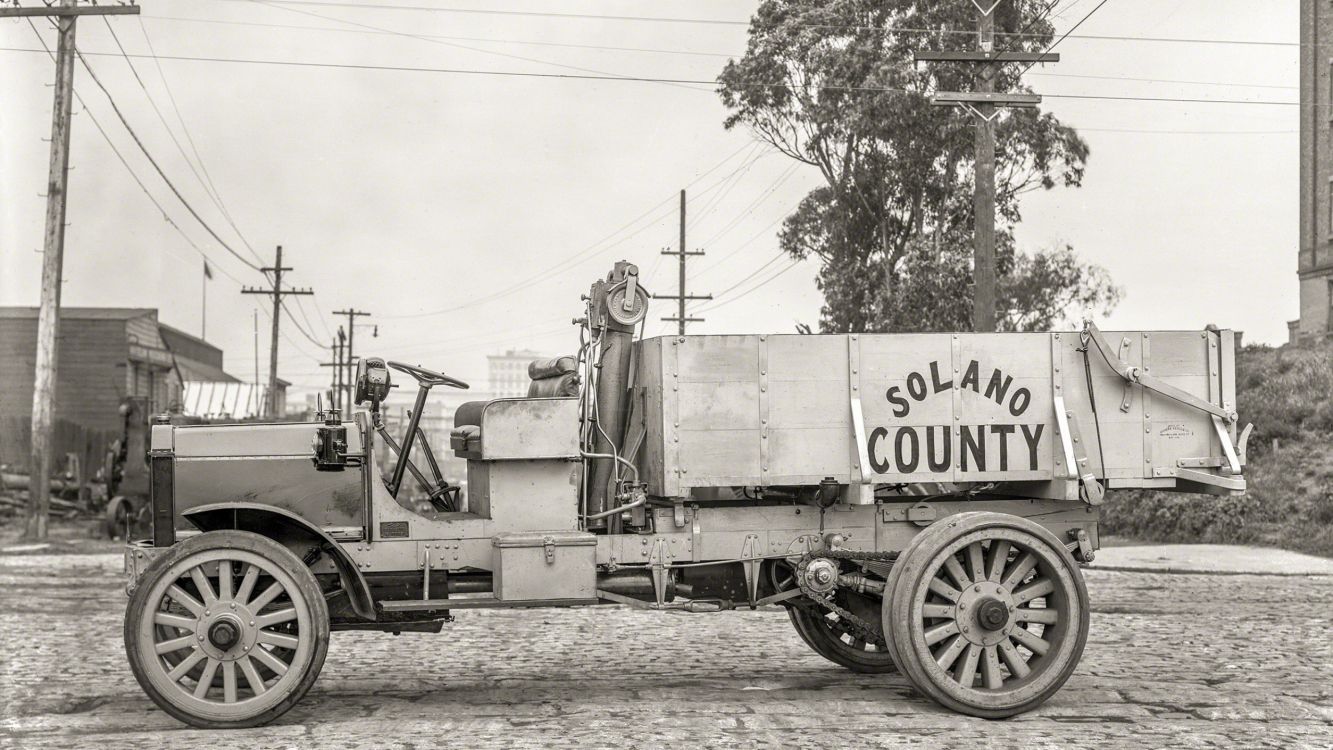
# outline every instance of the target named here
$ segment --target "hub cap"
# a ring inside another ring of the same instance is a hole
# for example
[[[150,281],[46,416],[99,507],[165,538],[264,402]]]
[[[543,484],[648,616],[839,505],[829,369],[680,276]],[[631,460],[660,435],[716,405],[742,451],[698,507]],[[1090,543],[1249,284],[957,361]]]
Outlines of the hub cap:
[[[225,652],[235,645],[240,638],[240,625],[227,619],[219,619],[210,626],[208,632],[209,642],[216,648]]]

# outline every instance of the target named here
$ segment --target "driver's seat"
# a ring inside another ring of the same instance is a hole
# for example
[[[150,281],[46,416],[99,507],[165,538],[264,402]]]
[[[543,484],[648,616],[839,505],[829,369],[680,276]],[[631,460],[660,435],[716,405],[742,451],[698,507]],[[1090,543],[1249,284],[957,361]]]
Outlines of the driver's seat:
[[[578,399],[573,397],[539,398],[519,398],[466,402],[455,411],[455,427],[451,430],[450,445],[456,456],[475,461],[491,461],[549,459],[570,459],[578,457]],[[487,429],[495,432],[488,441],[483,434]]]
[[[578,396],[577,362],[573,356],[563,356],[544,360],[534,360],[528,366],[528,373],[531,380],[527,396],[531,398],[561,398]],[[489,401],[470,401],[459,406],[454,415],[454,425],[450,435],[450,447],[459,458],[478,460],[482,459],[482,415]]]

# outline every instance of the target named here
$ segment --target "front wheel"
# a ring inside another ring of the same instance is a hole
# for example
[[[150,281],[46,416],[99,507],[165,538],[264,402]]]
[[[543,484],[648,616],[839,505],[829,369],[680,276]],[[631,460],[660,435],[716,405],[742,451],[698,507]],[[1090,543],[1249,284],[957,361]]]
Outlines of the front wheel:
[[[921,533],[917,542],[897,563],[883,617],[902,670],[920,691],[954,711],[985,718],[1003,718],[1033,709],[1055,693],[1071,675],[1081,657],[1089,627],[1088,595],[1080,573],[1070,553],[1049,531],[1027,519],[1011,515],[980,512],[954,515]]]
[[[180,543],[154,561],[138,583],[127,607],[124,635],[128,659],[138,683],[158,706],[186,724],[208,729],[252,727],[270,722],[289,710],[308,691],[321,670],[328,649],[329,619],[323,593],[309,568],[287,548],[267,538],[247,531],[212,531]]]

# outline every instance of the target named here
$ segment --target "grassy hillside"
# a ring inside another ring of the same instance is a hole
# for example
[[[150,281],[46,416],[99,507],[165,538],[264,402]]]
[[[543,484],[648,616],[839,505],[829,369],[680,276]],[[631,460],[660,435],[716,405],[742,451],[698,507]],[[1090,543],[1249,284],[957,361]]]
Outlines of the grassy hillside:
[[[1110,492],[1103,514],[1102,533],[1146,541],[1260,544],[1333,557],[1333,349],[1324,345],[1312,348],[1250,346],[1242,349],[1237,360],[1237,401],[1242,424],[1252,422],[1255,428],[1248,446],[1247,493],[1239,498],[1138,491]]]

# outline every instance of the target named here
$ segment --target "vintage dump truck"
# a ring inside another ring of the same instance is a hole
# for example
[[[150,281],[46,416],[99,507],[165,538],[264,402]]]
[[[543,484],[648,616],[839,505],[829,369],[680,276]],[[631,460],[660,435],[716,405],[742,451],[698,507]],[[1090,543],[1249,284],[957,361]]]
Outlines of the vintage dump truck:
[[[1135,488],[1215,493],[1243,493],[1246,431],[1238,429],[1234,398],[1234,335],[1229,330],[1102,332],[1089,322],[1082,331],[996,334],[703,335],[635,338],[649,302],[633,264],[623,262],[591,286],[574,357],[534,364],[531,396],[467,403],[457,410],[449,449],[468,460],[467,494],[444,482],[417,425],[431,388],[468,386],[424,367],[367,358],[358,372],[355,415],[328,413],[312,423],[153,427],[149,455],[153,536],[127,546],[128,603],[124,633],[129,662],[141,686],[163,710],[196,727],[245,727],[272,721],[299,700],[320,673],[332,630],[437,631],[466,610],[613,605],[697,613],[777,605],[785,608],[799,637],[827,660],[862,673],[900,672],[928,697],[962,713],[997,719],[1032,709],[1058,690],[1079,662],[1088,632],[1088,597],[1079,569],[1097,550],[1099,507],[1107,490]],[[397,437],[381,424],[380,405],[391,385],[390,369],[414,379],[419,390],[411,424]],[[430,503],[400,500],[407,480],[419,483]],[[379,463],[375,442],[389,446],[389,462]]]

